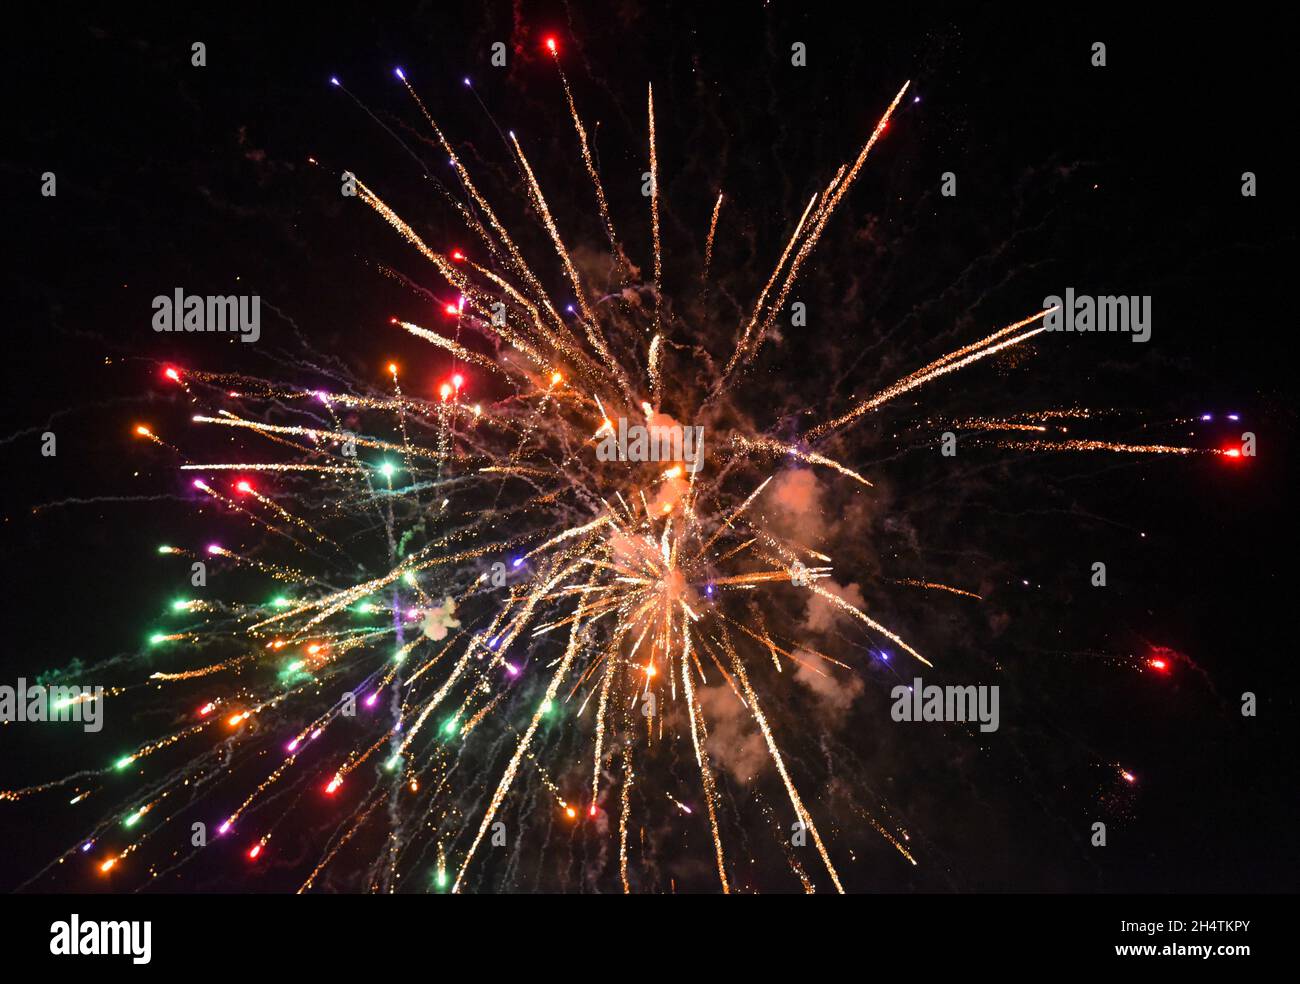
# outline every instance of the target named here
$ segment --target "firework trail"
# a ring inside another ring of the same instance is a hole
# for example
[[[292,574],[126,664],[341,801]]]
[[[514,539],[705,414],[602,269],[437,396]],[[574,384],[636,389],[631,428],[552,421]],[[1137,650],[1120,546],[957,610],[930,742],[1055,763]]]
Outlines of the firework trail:
[[[712,261],[713,250],[719,216],[723,201],[723,193],[720,189],[711,217],[708,234],[706,240],[705,255],[702,273],[702,279],[707,280]]]
[[[647,92],[649,153],[650,169],[650,203],[652,223],[654,292],[654,311],[653,332],[658,335],[661,325],[662,275],[662,251],[660,237],[660,200],[656,134],[655,125],[653,86],[649,84]]]

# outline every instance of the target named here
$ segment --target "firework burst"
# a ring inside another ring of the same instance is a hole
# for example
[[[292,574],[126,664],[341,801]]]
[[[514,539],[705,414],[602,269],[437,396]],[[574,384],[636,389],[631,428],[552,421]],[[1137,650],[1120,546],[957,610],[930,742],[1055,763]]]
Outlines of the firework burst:
[[[165,560],[211,564],[273,587],[270,602],[183,600],[134,665],[155,665],[143,679],[109,691],[109,699],[160,702],[180,719],[175,727],[100,768],[0,795],[6,801],[72,788],[71,802],[112,800],[107,814],[57,861],[81,857],[125,886],[185,866],[198,852],[177,849],[193,818],[207,816],[213,838],[237,841],[245,864],[266,864],[289,817],[339,805],[335,826],[300,886],[312,890],[339,865],[353,887],[394,892],[405,874],[430,868],[436,887],[457,891],[484,885],[485,844],[497,844],[511,799],[547,802],[561,823],[592,823],[618,843],[619,883],[630,891],[649,855],[643,816],[656,811],[707,822],[719,886],[736,885],[702,688],[725,686],[753,720],[797,822],[813,841],[823,871],[811,875],[791,856],[791,870],[808,892],[820,880],[843,891],[830,844],[802,795],[754,668],[852,670],[811,645],[764,603],[770,592],[807,591],[920,664],[932,665],[914,643],[825,585],[835,560],[775,530],[758,508],[773,476],[793,461],[870,490],[870,477],[825,453],[826,441],[897,397],[1044,333],[1042,309],[924,365],[792,440],[738,422],[727,402],[748,374],[825,230],[880,144],[909,84],[890,99],[857,155],[811,196],[729,349],[695,358],[696,342],[665,301],[653,90],[647,90],[651,275],[643,284],[617,231],[569,80],[560,74],[584,172],[624,291],[602,299],[587,285],[520,139],[508,136],[526,199],[548,240],[574,304],[558,303],[402,70],[396,74],[452,167],[463,196],[444,195],[480,252],[434,249],[382,198],[372,181],[357,181],[358,199],[430,263],[446,288],[433,323],[394,318],[393,326],[437,348],[453,361],[431,400],[404,391],[402,367],[388,365],[383,388],[355,383],[326,388],[171,366],[162,375],[192,403],[194,426],[230,432],[231,460],[189,460],[180,438],[137,423],[136,434],[176,458],[200,503],[241,520],[259,539],[247,547],[199,542],[159,548]],[[708,461],[611,459],[597,450],[628,422],[655,434],[681,427],[665,406],[708,433]],[[1022,450],[1171,454],[1196,449],[1053,437],[1034,422],[967,421],[972,430],[1037,432],[999,444]],[[694,790],[665,789],[653,779],[680,757],[694,764]],[[724,198],[720,190],[708,224],[703,276],[709,276]],[[921,579],[894,582],[980,600],[974,591]],[[918,863],[899,837],[866,814],[867,822],[909,862]]]

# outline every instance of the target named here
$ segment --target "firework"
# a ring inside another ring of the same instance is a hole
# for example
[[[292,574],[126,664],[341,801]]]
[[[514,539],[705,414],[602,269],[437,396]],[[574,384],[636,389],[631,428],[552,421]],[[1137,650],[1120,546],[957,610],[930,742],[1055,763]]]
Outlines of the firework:
[[[730,348],[676,376],[669,355],[681,332],[665,300],[653,88],[646,101],[652,270],[649,311],[600,302],[585,281],[520,139],[508,135],[525,191],[576,301],[571,309],[556,301],[403,70],[395,73],[455,171],[466,199],[447,199],[482,249],[481,262],[430,246],[368,183],[358,182],[359,201],[425,258],[452,293],[440,309],[456,328],[445,332],[394,316],[391,323],[453,361],[433,400],[403,392],[394,363],[383,386],[301,388],[286,382],[167,366],[161,376],[194,404],[193,425],[231,432],[232,460],[190,460],[178,437],[138,423],[135,434],[175,458],[205,505],[242,521],[261,540],[239,549],[200,542],[158,548],[164,560],[202,560],[275,582],[276,596],[265,603],[182,601],[169,617],[187,621],[152,633],[149,657],[169,661],[135,686],[109,690],[108,700],[126,700],[142,688],[186,719],[103,767],[0,795],[10,801],[72,785],[76,804],[93,795],[113,808],[55,862],[79,858],[122,886],[146,881],[136,856],[171,849],[195,813],[230,804],[210,821],[214,837],[238,842],[240,864],[263,865],[276,851],[276,831],[297,811],[338,811],[337,828],[299,888],[308,891],[369,844],[361,887],[394,892],[404,873],[432,868],[435,890],[472,889],[512,799],[538,791],[561,824],[617,820],[619,883],[630,892],[646,857],[643,815],[655,810],[707,826],[719,887],[736,885],[702,689],[725,686],[753,719],[795,818],[811,837],[823,870],[809,874],[791,857],[791,872],[808,892],[820,881],[843,892],[830,837],[803,796],[754,666],[847,666],[814,650],[763,601],[766,593],[804,589],[927,667],[933,662],[903,635],[826,586],[833,559],[775,532],[758,508],[774,474],[792,460],[871,490],[869,477],[813,447],[889,401],[1043,333],[1041,310],[922,366],[793,441],[731,423],[709,467],[698,473],[671,462],[601,461],[594,446],[617,418],[668,427],[664,395],[702,415],[740,385],[826,228],[885,133],[909,83],[888,102],[857,156],[809,199]],[[621,281],[636,275],[619,239],[573,91],[560,73],[581,159]],[[1194,449],[1096,440],[997,440],[1022,450],[1188,454]],[[692,790],[656,788],[655,761],[678,756],[695,763]],[[710,276],[723,196],[720,191],[710,217],[700,282]],[[981,600],[972,590],[901,577],[893,583]],[[910,864],[919,863],[894,833],[870,817],[872,827]],[[1044,431],[1044,424],[989,420],[971,429]]]

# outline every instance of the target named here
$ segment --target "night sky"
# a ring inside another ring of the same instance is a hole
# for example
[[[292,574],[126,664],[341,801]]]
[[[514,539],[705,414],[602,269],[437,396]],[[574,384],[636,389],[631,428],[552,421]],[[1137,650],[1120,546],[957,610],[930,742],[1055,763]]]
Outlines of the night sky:
[[[560,84],[541,39],[555,35],[623,243],[646,275],[652,231],[644,197],[646,82],[655,89],[666,294],[674,340],[724,359],[810,196],[855,156],[903,80],[913,85],[794,287],[809,326],[779,322],[725,418],[787,442],[914,369],[1033,312],[1063,289],[1153,297],[1152,341],[1051,334],[906,394],[822,449],[877,484],[866,490],[820,476],[813,513],[767,517],[834,554],[834,582],[857,586],[871,613],[936,661],[935,670],[880,661],[878,639],[841,620],[821,627],[787,587],[766,616],[812,627],[823,650],[850,665],[837,695],[761,672],[789,763],[850,892],[1282,891],[1295,889],[1295,725],[1292,471],[1294,186],[1281,132],[1291,126],[1288,33],[1255,13],[1211,22],[1117,11],[971,5],[959,13],[800,3],[657,4],[421,4],[404,13],[172,9],[160,18],[106,11],[20,19],[6,40],[9,101],[3,146],[8,302],[3,496],[4,628],[0,684],[135,654],[185,583],[179,566],[159,563],[158,543],[257,540],[262,535],[194,494],[174,455],[131,436],[142,420],[198,460],[221,460],[229,439],[191,426],[192,405],[159,374],[168,365],[325,386],[337,370],[382,390],[389,360],[404,366],[403,388],[431,400],[451,360],[389,324],[394,316],[435,327],[450,288],[367,207],[339,195],[339,171],[353,170],[438,250],[473,244],[437,186],[457,189],[446,158],[392,71],[399,64],[559,300],[573,295],[543,231],[529,212],[498,125],[518,134],[581,268],[600,270],[607,248]],[[753,728],[718,712],[714,755],[736,890],[791,893],[801,888],[771,831],[793,819],[769,763],[748,775]],[[187,707],[157,691],[112,704],[100,735],[29,723],[0,727],[0,790],[106,766],[135,745],[179,727]],[[1,806],[0,889],[133,891],[142,879],[105,880],[86,864],[27,882],[131,794],[111,775],[105,790],[74,809],[64,788]],[[519,859],[484,862],[471,888],[482,891],[618,891],[616,829],[564,829],[533,790],[509,822],[523,827]],[[1258,457],[1038,453],[963,442],[956,459],[940,457],[937,436],[958,421],[1067,406],[1098,411],[1069,436],[1221,449],[1254,432]],[[292,892],[324,852],[346,807],[298,809],[277,828],[275,857],[255,867],[221,844],[148,889]],[[685,756],[643,776],[697,805],[688,823],[662,795],[646,823],[655,853],[637,873],[639,891],[717,891],[712,846]],[[913,678],[1001,685],[1001,730],[894,724],[889,689]],[[152,332],[150,300],[179,286],[194,294],[257,293],[263,299],[261,340]],[[548,737],[554,779],[572,796],[591,784],[588,745],[557,733]],[[319,888],[364,891],[364,861],[383,841],[370,830]],[[678,360],[665,409],[688,422],[701,365]],[[699,288],[709,214],[724,189],[709,292]],[[899,585],[906,577],[961,585],[982,601]],[[206,590],[248,597],[266,584],[235,574]],[[195,809],[217,819],[238,801],[231,786]],[[151,859],[186,844],[180,829],[141,849]],[[872,826],[908,833],[909,865]],[[1092,822],[1108,823],[1107,847],[1089,846]],[[494,41],[507,43],[508,67],[487,63]],[[811,852],[800,860],[824,891],[824,872]],[[428,883],[426,853],[403,890]],[[1107,43],[1107,66],[1089,65],[1092,42]],[[1242,692],[1258,695],[1258,717],[1241,716]],[[1242,172],[1257,174],[1258,197],[1241,196]],[[58,456],[41,457],[42,432],[57,434]],[[44,171],[57,174],[57,198],[39,194]],[[501,761],[485,755],[483,783],[496,783]],[[791,43],[807,44],[807,67],[790,65]],[[1108,564],[1106,588],[1088,583],[1097,560]],[[938,194],[946,171],[957,175],[956,198]],[[192,42],[206,44],[207,66],[190,65]],[[1170,672],[1152,671],[1152,654],[1169,651]],[[378,551],[358,554],[371,571],[387,561]],[[329,84],[335,74],[372,114]]]

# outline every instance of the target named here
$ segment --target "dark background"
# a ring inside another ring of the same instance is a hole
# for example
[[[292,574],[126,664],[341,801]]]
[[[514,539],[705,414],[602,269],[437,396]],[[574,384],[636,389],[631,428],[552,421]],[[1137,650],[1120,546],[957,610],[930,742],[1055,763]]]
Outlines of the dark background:
[[[372,379],[389,359],[426,366],[430,391],[438,363],[386,324],[395,312],[420,322],[426,301],[376,272],[382,261],[437,289],[427,271],[372,214],[339,198],[337,172],[352,168],[434,243],[467,239],[431,186],[448,171],[391,70],[399,63],[496,201],[510,180],[501,138],[460,81],[467,74],[502,127],[516,129],[570,239],[600,236],[559,83],[540,42],[552,32],[598,152],[616,223],[639,263],[650,263],[643,199],[645,82],[655,83],[668,293],[694,285],[716,189],[727,189],[715,258],[723,320],[753,301],[809,195],[854,155],[902,79],[915,86],[798,287],[812,309],[818,337],[765,352],[750,394],[754,414],[788,433],[850,405],[849,398],[1027,313],[1062,288],[1154,295],[1155,327],[1150,344],[1048,337],[1026,361],[954,376],[840,450],[853,466],[885,473],[890,500],[926,538],[933,569],[961,572],[987,596],[983,616],[915,595],[884,608],[958,667],[1002,667],[1008,743],[926,739],[905,750],[899,732],[853,718],[841,743],[870,728],[856,766],[914,835],[921,867],[906,866],[870,831],[835,830],[867,859],[845,877],[857,891],[1270,891],[1295,888],[1295,687],[1289,454],[1294,440],[1291,285],[1294,240],[1287,31],[1254,12],[1212,21],[1151,11],[970,5],[959,12],[808,4],[488,4],[272,12],[268,6],[159,14],[62,11],[39,20],[20,16],[7,41],[8,111],[3,144],[8,308],[3,439],[4,681],[136,649],[177,584],[153,552],[194,525],[192,503],[168,459],[130,436],[137,420],[179,434],[189,410],[157,377],[164,362],[266,373],[303,338]],[[975,453],[945,475],[914,453],[925,421],[1064,404],[1117,409],[1096,436],[1226,447],[1236,431],[1178,427],[1171,420],[1237,411],[1261,447],[1255,461]],[[200,295],[234,290],[263,296],[262,342],[152,333],[149,300],[178,286]],[[85,829],[59,797],[2,804],[0,886],[16,885]],[[132,737],[105,733],[88,753],[80,734],[0,728],[0,788],[109,762]],[[1141,670],[1152,645],[1185,655],[1167,678]],[[236,891],[293,887],[285,883],[205,873],[211,884]],[[424,163],[326,81],[335,73]],[[1107,559],[1112,585],[1102,598],[1085,581],[1091,560]],[[1088,848],[1089,822],[1111,822],[1111,847]],[[757,871],[753,886],[789,891],[789,877]],[[957,172],[958,198],[936,196],[940,173]],[[486,63],[495,40],[510,46],[508,70]],[[1134,791],[1115,784],[1116,761],[1142,777]],[[39,197],[39,173],[57,172],[58,198]],[[808,43],[809,67],[790,67],[790,42]],[[40,432],[58,433],[58,458],[40,457]],[[1243,690],[1259,695],[1258,718],[1237,711]],[[1108,67],[1089,66],[1092,41],[1107,42]],[[1258,174],[1259,198],[1239,195],[1244,170]],[[189,65],[194,40],[207,43],[207,68]],[[708,316],[708,306],[681,304],[682,322]],[[888,703],[876,699],[857,713],[879,719]],[[889,566],[883,546],[863,566]]]

